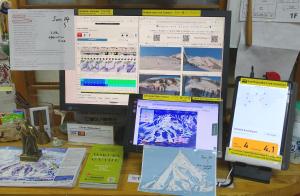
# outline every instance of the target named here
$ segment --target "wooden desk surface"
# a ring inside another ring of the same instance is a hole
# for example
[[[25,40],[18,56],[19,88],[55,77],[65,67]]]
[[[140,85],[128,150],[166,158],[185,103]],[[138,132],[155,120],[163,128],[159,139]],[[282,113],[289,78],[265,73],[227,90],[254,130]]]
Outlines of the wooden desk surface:
[[[138,183],[127,183],[128,174],[140,174],[142,161],[141,158],[141,154],[131,153],[126,160],[124,159],[123,167],[119,185],[117,190],[89,189],[83,189],[78,187],[78,183],[74,188],[22,188],[0,187],[0,195],[44,195],[42,196],[51,195],[89,195],[87,196],[96,195],[110,196],[119,195],[125,196],[146,195],[158,195],[156,194],[137,192]],[[273,196],[281,195],[286,196],[294,195],[300,192],[300,165],[290,164],[289,170],[285,171],[273,171],[273,175],[270,184],[266,184],[254,182],[236,178],[234,180],[234,188],[217,188],[217,195],[223,196],[228,195],[250,195]],[[229,172],[226,164],[220,162],[218,165],[218,177],[225,178]],[[7,143],[0,143],[0,146],[20,146],[20,142],[9,142]],[[62,147],[68,147],[66,145]]]

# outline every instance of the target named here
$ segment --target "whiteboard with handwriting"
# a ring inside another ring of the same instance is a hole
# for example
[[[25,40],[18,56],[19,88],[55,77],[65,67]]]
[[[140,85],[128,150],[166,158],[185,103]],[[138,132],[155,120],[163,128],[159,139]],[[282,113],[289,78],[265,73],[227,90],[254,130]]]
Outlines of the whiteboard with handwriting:
[[[65,70],[72,69],[75,63],[74,42],[74,10],[70,9],[33,9],[35,10],[27,9],[10,9],[8,15],[10,43],[10,61],[12,70]]]

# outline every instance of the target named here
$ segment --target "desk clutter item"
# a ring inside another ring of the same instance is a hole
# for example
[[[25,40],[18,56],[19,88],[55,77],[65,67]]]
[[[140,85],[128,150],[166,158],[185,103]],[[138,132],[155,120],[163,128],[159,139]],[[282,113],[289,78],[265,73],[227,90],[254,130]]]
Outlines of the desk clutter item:
[[[42,149],[43,155],[38,162],[20,162],[19,157],[22,152],[21,148],[11,147],[0,147],[0,186],[23,187],[72,187],[75,185],[86,150],[85,148],[48,148]]]
[[[15,141],[20,139],[20,134],[19,136],[18,132],[16,128],[17,126],[17,122],[13,123],[10,123],[6,125],[0,125],[0,142],[2,142]]]
[[[20,135],[17,129],[18,125],[19,127],[19,122],[24,119],[24,114],[22,111],[16,110],[16,111],[8,113],[0,113],[0,142],[2,142],[15,141],[20,139]]]
[[[296,107],[296,112],[294,125],[293,130],[292,144],[291,151],[290,161],[295,164],[300,164],[300,101],[298,101]]]
[[[189,148],[160,147],[156,146],[144,146],[142,170],[141,179],[139,187],[139,191],[160,193],[163,194],[188,195],[201,195],[210,196],[216,195],[216,152],[205,150],[196,150]]]
[[[122,168],[123,160],[123,147],[114,145],[101,145],[97,144],[92,146],[89,156],[80,178],[79,183],[80,188],[93,188],[112,189],[116,189],[118,185],[120,174]]]
[[[15,90],[14,85],[10,84],[11,85],[1,85],[0,83],[0,112],[11,112],[16,109],[15,97]],[[1,72],[0,74],[1,76]]]

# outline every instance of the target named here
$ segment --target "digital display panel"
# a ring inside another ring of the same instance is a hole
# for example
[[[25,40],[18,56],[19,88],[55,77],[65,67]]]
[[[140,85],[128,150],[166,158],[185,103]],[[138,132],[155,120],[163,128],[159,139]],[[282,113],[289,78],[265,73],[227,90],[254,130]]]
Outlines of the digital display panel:
[[[283,137],[285,137],[288,110],[288,106],[290,98],[290,90],[288,82],[280,81],[272,81],[248,78],[242,78],[238,83],[238,85],[235,102],[234,115],[232,122],[231,134],[229,146],[227,150],[227,160],[242,162],[274,168],[280,169],[282,158]]]
[[[75,46],[76,66],[75,70],[65,70],[65,104],[87,104],[128,106],[128,94],[135,93],[198,96],[221,98],[222,81],[224,54],[225,17],[176,17],[142,16],[75,16]]]

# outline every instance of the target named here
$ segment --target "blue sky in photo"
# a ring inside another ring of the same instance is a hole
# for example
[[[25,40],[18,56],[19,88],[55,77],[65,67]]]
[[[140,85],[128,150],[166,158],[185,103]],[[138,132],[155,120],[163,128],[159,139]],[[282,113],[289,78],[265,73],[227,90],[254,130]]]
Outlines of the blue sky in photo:
[[[184,48],[184,50],[187,56],[194,56],[205,57],[209,56],[217,59],[220,60],[222,59],[222,49],[220,48]]]
[[[181,53],[181,48],[179,47],[141,47],[140,50],[140,56],[170,56]]]

